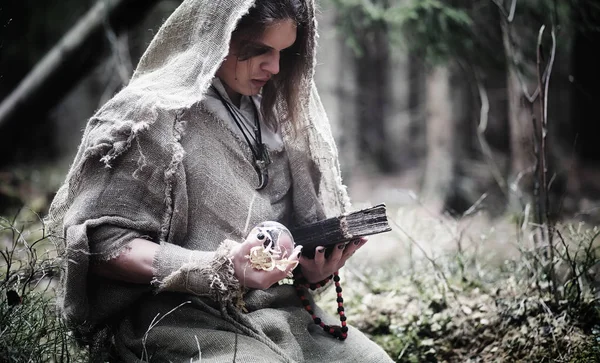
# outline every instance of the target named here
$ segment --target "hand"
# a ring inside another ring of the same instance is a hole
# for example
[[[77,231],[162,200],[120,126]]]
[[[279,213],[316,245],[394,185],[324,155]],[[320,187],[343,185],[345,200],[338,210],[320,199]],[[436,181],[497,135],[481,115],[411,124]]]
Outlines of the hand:
[[[252,230],[244,242],[234,247],[231,251],[230,256],[234,266],[235,276],[239,281],[241,285],[249,288],[262,289],[266,289],[289,275],[293,269],[297,266],[300,253],[302,246],[294,246],[293,238],[287,229],[281,225],[286,231],[278,233],[278,237],[275,241],[271,241],[271,247],[277,250],[281,253],[280,259],[284,259],[288,261],[285,269],[281,270],[275,266],[269,271],[253,268],[249,257],[253,248],[256,247],[265,246],[265,242],[270,241],[272,237],[260,225]]]
[[[303,256],[300,259],[300,263],[303,275],[309,283],[316,283],[325,279],[344,266],[345,262],[360,248],[369,240],[365,237],[360,237],[360,238],[349,241],[351,242],[337,244],[328,258],[325,258],[325,247],[321,246],[317,247],[316,250],[314,259],[310,259]]]

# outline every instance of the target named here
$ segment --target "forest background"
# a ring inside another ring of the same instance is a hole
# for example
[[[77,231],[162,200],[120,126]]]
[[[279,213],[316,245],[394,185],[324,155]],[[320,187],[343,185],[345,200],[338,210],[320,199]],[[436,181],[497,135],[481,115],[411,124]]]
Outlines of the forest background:
[[[319,0],[320,33],[316,81],[337,142],[344,179],[356,208],[386,202],[393,232],[374,237],[345,269],[344,278],[353,282],[346,293],[350,321],[375,338],[398,361],[586,361],[600,357],[598,227],[600,200],[600,149],[595,147],[600,124],[595,102],[600,101],[600,59],[596,51],[600,44],[600,3],[590,0]],[[87,118],[127,82],[141,54],[160,25],[181,1],[64,0],[60,1],[4,0],[0,7],[0,214],[2,218],[2,309],[14,309],[9,296],[18,294],[19,326],[38,315],[41,302],[51,305],[56,252],[44,245],[43,225],[39,225],[77,149]],[[58,319],[54,347],[43,353],[31,342],[52,341],[39,327],[30,329],[36,340],[16,328],[0,332],[0,352],[14,357],[79,354],[74,348],[56,343],[64,337]]]

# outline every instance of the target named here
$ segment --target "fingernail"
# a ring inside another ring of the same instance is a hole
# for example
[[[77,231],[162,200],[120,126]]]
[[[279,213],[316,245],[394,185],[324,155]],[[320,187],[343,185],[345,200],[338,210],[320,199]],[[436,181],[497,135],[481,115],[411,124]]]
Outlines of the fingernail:
[[[321,248],[317,250],[317,252],[322,253],[323,253],[325,249],[323,248]]]
[[[362,240],[357,239],[355,240],[354,241],[354,245],[358,245],[361,241]]]
[[[345,244],[339,244],[338,247],[338,249],[344,249],[345,248]]]

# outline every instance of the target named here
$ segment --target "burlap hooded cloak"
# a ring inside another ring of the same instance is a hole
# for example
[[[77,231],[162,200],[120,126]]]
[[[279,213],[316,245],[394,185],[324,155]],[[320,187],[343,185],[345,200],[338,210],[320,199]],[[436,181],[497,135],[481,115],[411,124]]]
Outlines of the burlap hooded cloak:
[[[59,308],[68,325],[83,337],[98,336],[98,332],[110,332],[116,352],[124,361],[196,361],[202,360],[253,362],[385,361],[385,353],[356,330],[350,329],[348,341],[340,342],[327,335],[314,324],[289,285],[249,291],[245,298],[247,314],[205,297],[173,293],[156,293],[151,287],[104,279],[88,274],[90,262],[115,258],[132,238],[143,237],[169,247],[202,250],[210,257],[225,238],[241,242],[251,226],[262,221],[281,218],[283,212],[274,209],[276,196],[254,190],[256,176],[248,158],[249,148],[227,131],[224,123],[202,104],[212,79],[228,51],[231,34],[239,20],[253,4],[253,0],[185,0],[162,26],[144,54],[128,86],[103,106],[88,122],[77,154],[65,181],[52,203],[47,223],[64,259]],[[337,153],[328,122],[313,81],[317,33],[313,0],[306,0],[306,7],[311,19],[308,30],[312,68],[303,78],[301,95],[302,115],[295,134],[288,125],[281,129],[289,173],[289,200],[288,223],[303,224],[346,212],[349,207],[346,191],[341,181]],[[328,322],[335,324],[335,317],[324,317]],[[286,113],[280,102],[277,112]],[[316,306],[315,313],[327,315]]]

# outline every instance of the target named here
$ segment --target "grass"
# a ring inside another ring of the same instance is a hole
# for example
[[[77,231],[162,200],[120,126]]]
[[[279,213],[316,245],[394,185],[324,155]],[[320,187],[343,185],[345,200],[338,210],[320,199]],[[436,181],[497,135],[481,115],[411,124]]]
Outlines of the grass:
[[[548,262],[546,249],[533,244],[536,226],[526,226],[512,237],[512,252],[507,252],[507,245],[493,240],[497,236],[507,239],[506,228],[497,228],[509,218],[492,221],[484,231],[481,224],[471,221],[429,217],[423,224],[423,230],[414,227],[415,218],[404,211],[393,224],[396,234],[386,238],[397,239],[394,255],[406,258],[380,260],[371,253],[379,247],[356,256],[357,261],[350,261],[343,271],[344,298],[348,321],[381,345],[396,362],[600,362],[600,253],[599,228],[576,223],[557,226],[555,230],[554,260]],[[334,295],[326,289],[316,297],[323,308],[335,315]],[[550,282],[549,275],[555,276],[555,283]],[[431,240],[432,234],[438,237],[436,242]],[[380,244],[389,242],[371,241]]]
[[[377,241],[376,237],[351,260],[341,272],[348,321],[380,344],[396,362],[600,362],[600,330],[599,281],[600,271],[599,228],[576,223],[559,224],[554,230],[553,260],[549,261],[547,248],[534,243],[536,225],[510,227],[509,217],[485,223],[474,217],[459,219],[417,214],[416,210],[398,209],[393,216],[393,231],[386,235],[387,241]],[[56,258],[56,248],[47,241],[43,224],[34,212],[22,211],[15,218],[0,218],[0,362],[83,362],[87,358],[85,350],[78,346],[55,311],[56,285],[60,270]],[[316,297],[322,307],[335,314],[334,294],[327,288]]]
[[[58,315],[56,309],[56,293],[55,289],[60,272],[60,267],[56,258],[56,249],[48,240],[43,223],[36,213],[23,209],[11,219],[0,217],[0,300],[0,362],[86,362],[86,354],[76,343]]]

